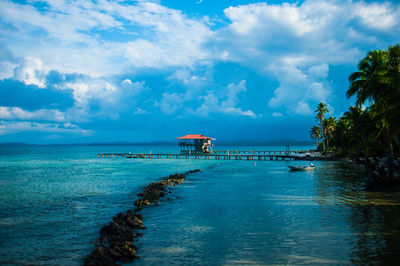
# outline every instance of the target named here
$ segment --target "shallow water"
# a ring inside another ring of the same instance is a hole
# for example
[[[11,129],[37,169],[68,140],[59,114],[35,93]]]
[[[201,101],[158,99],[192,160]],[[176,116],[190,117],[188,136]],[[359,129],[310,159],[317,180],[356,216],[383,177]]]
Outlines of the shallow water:
[[[93,249],[92,243],[97,236],[100,227],[111,220],[113,215],[131,208],[137,192],[148,183],[168,174],[198,168],[204,171],[189,176],[185,182],[173,189],[173,193],[160,201],[160,205],[143,209],[144,223],[148,228],[138,242],[140,259],[134,262],[139,265],[194,264],[232,265],[237,264],[343,264],[356,263],[391,264],[398,260],[400,248],[400,193],[365,192],[362,171],[353,166],[332,162],[316,162],[316,172],[289,172],[287,166],[302,162],[268,161],[249,161],[97,159],[98,152],[159,152],[175,152],[176,147],[1,147],[0,155],[0,264],[49,264],[78,265]],[[258,147],[267,150],[275,149],[270,147]]]

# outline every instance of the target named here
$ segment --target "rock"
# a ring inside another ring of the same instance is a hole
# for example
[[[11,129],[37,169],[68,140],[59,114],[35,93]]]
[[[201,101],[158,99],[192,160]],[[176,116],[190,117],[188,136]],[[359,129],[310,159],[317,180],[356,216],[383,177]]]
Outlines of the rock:
[[[136,250],[137,250],[136,246],[133,245],[133,243],[127,242],[125,242],[121,247],[120,251],[121,253],[121,260],[124,261],[133,261],[136,257]]]
[[[121,258],[121,254],[113,249],[110,249],[110,253],[111,257],[112,257],[117,260]]]
[[[164,178],[160,181],[150,183],[142,192],[137,194],[140,198],[134,202],[135,210],[129,210],[124,213],[122,212],[113,217],[113,221],[108,225],[107,238],[110,247],[100,247],[95,250],[85,259],[84,264],[89,266],[100,265],[117,265],[116,260],[120,261],[131,262],[135,259],[140,258],[136,253],[137,248],[133,243],[133,239],[139,237],[143,236],[143,233],[136,232],[134,236],[131,229],[146,229],[147,227],[143,225],[143,216],[138,211],[152,204],[158,205],[158,200],[169,193],[173,193],[171,187],[183,183],[187,174],[200,171],[199,169],[194,169],[182,174],[176,173]],[[167,200],[171,200],[171,198],[167,198]]]
[[[102,266],[109,265],[118,265],[112,257],[110,251],[110,249],[103,247],[99,247],[94,251],[85,259],[84,264],[85,265],[90,266],[94,266],[98,265]]]
[[[136,217],[131,217],[127,218],[126,223],[127,221],[127,225],[133,228],[142,228],[140,227],[144,224],[143,223],[140,219],[135,216]]]

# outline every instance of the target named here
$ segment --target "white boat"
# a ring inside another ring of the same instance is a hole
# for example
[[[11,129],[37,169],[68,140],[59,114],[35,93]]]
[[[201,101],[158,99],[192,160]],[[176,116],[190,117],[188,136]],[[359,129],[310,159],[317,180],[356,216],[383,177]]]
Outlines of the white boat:
[[[292,170],[290,171],[311,171],[315,170],[315,166],[313,165],[308,165],[306,166],[290,166],[288,167]]]

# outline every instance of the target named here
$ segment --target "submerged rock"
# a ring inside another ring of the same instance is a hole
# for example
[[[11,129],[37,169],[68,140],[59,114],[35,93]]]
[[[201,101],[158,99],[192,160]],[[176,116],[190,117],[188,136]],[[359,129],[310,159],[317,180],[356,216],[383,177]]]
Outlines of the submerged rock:
[[[174,186],[180,184],[185,180],[186,176],[185,174],[173,174],[175,175],[170,175],[170,176],[161,181],[155,182],[153,182],[144,189],[145,190],[137,195],[141,197],[141,198],[135,201],[134,205],[138,208],[136,209],[139,210],[154,203],[157,204],[159,199],[165,196],[167,192],[171,192],[167,190],[168,185],[169,186]]]
[[[113,217],[113,221],[106,226],[107,230],[101,232],[102,237],[105,237],[108,242],[109,247],[102,246],[97,248],[85,259],[84,264],[89,266],[100,265],[120,265],[115,262],[117,261],[130,262],[140,257],[136,255],[137,248],[133,242],[134,238],[141,237],[144,233],[137,232],[133,233],[132,231],[147,229],[143,224],[143,216],[138,211],[145,207],[149,206],[153,203],[157,205],[160,198],[164,197],[167,193],[171,193],[171,187],[182,183],[188,174],[200,171],[199,169],[194,169],[183,174],[175,173],[157,182],[153,182],[146,187],[143,192],[137,194],[140,198],[134,202],[135,210],[127,210],[129,211],[119,213]]]
[[[84,264],[86,266],[104,266],[108,265],[112,266],[114,265],[118,265],[115,260],[111,255],[110,249],[105,247],[99,247],[94,251],[85,259]]]

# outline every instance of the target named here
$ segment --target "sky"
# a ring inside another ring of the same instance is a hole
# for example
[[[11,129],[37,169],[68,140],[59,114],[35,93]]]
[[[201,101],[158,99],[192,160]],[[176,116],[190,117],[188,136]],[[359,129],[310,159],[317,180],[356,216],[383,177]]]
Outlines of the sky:
[[[285,1],[212,0],[66,1],[62,0],[44,1],[16,1],[0,0],[0,142],[23,142],[39,144],[66,143],[174,141],[176,137],[188,134],[203,134],[221,141],[264,141],[284,139],[309,140],[309,130],[315,123],[313,111],[319,102],[328,103],[329,115],[339,117],[355,100],[344,97],[349,85],[348,76],[357,69],[357,64],[370,50],[386,48],[399,42],[400,30],[400,2],[391,1],[325,0]]]

